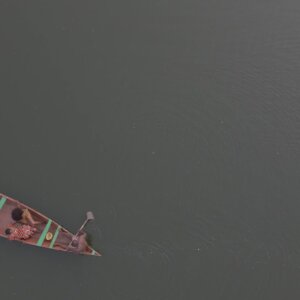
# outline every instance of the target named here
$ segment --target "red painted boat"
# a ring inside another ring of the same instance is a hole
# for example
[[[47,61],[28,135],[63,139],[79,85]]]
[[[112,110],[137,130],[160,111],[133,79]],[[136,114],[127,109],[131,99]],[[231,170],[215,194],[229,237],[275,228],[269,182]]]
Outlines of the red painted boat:
[[[40,222],[40,224],[36,225],[37,231],[33,236],[28,239],[24,240],[17,240],[25,244],[51,249],[58,251],[69,252],[73,252],[69,246],[72,241],[76,236],[71,233],[66,229],[53,220],[49,218],[35,210],[22,203],[3,194],[0,194],[0,236],[7,238],[5,231],[8,226],[14,222],[11,216],[12,210],[17,207],[24,209],[28,209],[32,216],[34,220]],[[87,255],[100,256],[102,255],[91,247],[92,246],[87,245],[83,251],[78,254]]]

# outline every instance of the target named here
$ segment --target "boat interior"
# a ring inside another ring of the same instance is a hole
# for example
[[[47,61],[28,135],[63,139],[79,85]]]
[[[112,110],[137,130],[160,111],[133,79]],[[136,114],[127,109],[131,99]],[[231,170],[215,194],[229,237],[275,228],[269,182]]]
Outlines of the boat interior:
[[[35,244],[37,243],[49,220],[48,218],[21,203],[14,200],[6,197],[5,203],[0,210],[0,236],[7,237],[5,233],[6,228],[16,223],[11,216],[13,209],[18,207],[24,209],[28,209],[34,221],[40,222],[41,223],[34,226],[37,230],[37,231],[31,238],[26,240],[26,243]],[[49,247],[51,243],[50,237],[54,237],[53,236],[58,227],[60,227],[58,235],[56,240],[55,247],[57,243],[59,248],[62,248],[70,243],[73,235],[63,228],[62,228],[55,222],[52,220],[48,230],[49,235],[49,239],[45,239],[41,246],[45,247]],[[2,197],[0,194],[0,200]]]

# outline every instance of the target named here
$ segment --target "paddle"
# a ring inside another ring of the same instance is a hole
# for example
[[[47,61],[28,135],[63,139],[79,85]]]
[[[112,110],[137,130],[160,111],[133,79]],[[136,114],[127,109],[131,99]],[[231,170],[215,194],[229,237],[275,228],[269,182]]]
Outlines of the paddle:
[[[93,220],[95,219],[94,214],[90,211],[89,210],[86,214],[86,219],[80,228],[77,232],[73,237],[67,248],[67,251],[71,245],[72,244],[74,240],[76,240],[77,237],[80,231],[82,231],[85,226],[86,226],[88,222]]]

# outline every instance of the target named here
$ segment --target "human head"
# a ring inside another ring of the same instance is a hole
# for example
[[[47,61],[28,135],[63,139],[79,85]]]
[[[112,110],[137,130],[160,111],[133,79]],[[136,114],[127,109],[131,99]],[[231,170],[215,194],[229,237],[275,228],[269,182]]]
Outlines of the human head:
[[[23,211],[21,208],[15,208],[14,210],[13,208],[11,215],[13,220],[16,221],[20,221],[22,219]]]
[[[71,244],[73,248],[74,247],[78,247],[79,243],[78,240],[73,240]]]
[[[9,228],[8,227],[5,231],[6,236],[7,235],[10,235],[11,233],[11,229]]]

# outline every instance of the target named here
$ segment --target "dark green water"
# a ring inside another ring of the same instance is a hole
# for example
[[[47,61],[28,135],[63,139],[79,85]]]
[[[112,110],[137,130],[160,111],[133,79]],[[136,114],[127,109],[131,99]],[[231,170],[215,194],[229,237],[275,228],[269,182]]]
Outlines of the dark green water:
[[[0,138],[0,191],[24,202],[53,218],[74,232],[84,219],[85,211],[92,210],[98,220],[87,229],[92,234],[94,246],[103,253],[103,258],[81,257],[21,245],[4,240],[0,240],[1,284],[1,299],[35,299],[175,300],[222,299],[255,300],[297,299],[300,295],[300,205],[299,201],[300,91],[300,5],[298,1],[196,1],[192,0],[182,1],[0,1]]]

